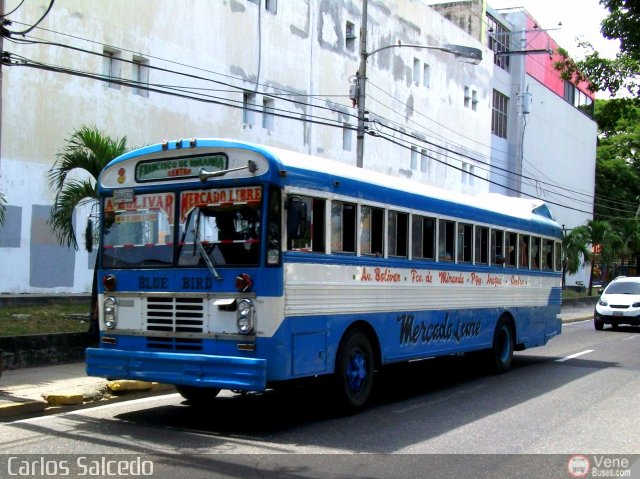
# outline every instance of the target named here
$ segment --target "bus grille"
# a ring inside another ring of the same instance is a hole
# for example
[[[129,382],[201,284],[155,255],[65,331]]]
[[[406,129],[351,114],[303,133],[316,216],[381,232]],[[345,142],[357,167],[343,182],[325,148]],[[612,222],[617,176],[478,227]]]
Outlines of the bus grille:
[[[171,297],[149,297],[146,301],[146,308],[145,312],[147,328],[147,331],[184,333],[203,333],[204,329],[204,300],[201,298]]]
[[[202,339],[183,338],[158,337],[147,337],[147,348],[150,349],[176,351],[203,351]]]

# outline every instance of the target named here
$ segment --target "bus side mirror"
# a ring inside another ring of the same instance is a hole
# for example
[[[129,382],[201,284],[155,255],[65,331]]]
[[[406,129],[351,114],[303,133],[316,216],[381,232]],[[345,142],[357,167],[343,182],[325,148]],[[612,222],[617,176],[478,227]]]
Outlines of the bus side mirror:
[[[289,197],[287,204],[287,237],[290,239],[303,239],[306,233],[307,215],[307,204],[298,197]]]
[[[94,238],[93,237],[93,220],[89,217],[87,221],[87,225],[85,231],[85,248],[87,252],[91,253],[93,249]]]

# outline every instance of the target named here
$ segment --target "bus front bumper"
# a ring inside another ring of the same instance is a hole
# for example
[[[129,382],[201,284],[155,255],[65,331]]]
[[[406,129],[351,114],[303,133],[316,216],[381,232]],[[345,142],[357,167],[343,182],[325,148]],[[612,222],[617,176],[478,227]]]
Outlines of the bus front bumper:
[[[170,384],[252,391],[264,391],[266,387],[266,360],[262,359],[196,354],[186,354],[162,352],[130,351],[114,349],[88,348],[86,352],[87,375],[114,379],[129,379]]]

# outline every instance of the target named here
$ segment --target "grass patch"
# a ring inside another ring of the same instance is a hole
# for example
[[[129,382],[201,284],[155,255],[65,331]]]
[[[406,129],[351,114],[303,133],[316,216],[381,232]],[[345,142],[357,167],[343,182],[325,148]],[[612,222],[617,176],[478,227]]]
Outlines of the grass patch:
[[[69,333],[74,332],[87,332],[89,325],[89,305],[84,303],[66,303],[62,304],[22,305],[0,307],[0,336],[16,336],[34,334]]]

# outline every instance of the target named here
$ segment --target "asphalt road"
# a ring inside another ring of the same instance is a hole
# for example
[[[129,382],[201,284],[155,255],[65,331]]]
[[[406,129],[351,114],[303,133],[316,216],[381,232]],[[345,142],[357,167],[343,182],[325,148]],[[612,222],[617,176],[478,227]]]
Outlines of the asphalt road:
[[[0,424],[0,477],[9,477],[23,461],[30,469],[58,467],[58,477],[64,460],[70,477],[91,477],[91,471],[107,475],[105,460],[126,461],[129,468],[152,465],[154,477],[514,477],[524,470],[527,477],[567,477],[567,461],[575,454],[585,454],[593,465],[602,457],[628,458],[630,467],[640,459],[640,424],[640,328],[595,331],[590,321],[565,324],[563,334],[544,347],[516,353],[510,373],[490,376],[471,360],[460,357],[428,360],[386,369],[377,379],[377,392],[373,406],[361,414],[343,417],[327,405],[320,389],[308,388],[239,397],[227,392],[209,409],[190,408],[176,393]],[[108,454],[127,454],[131,456],[104,456]]]

